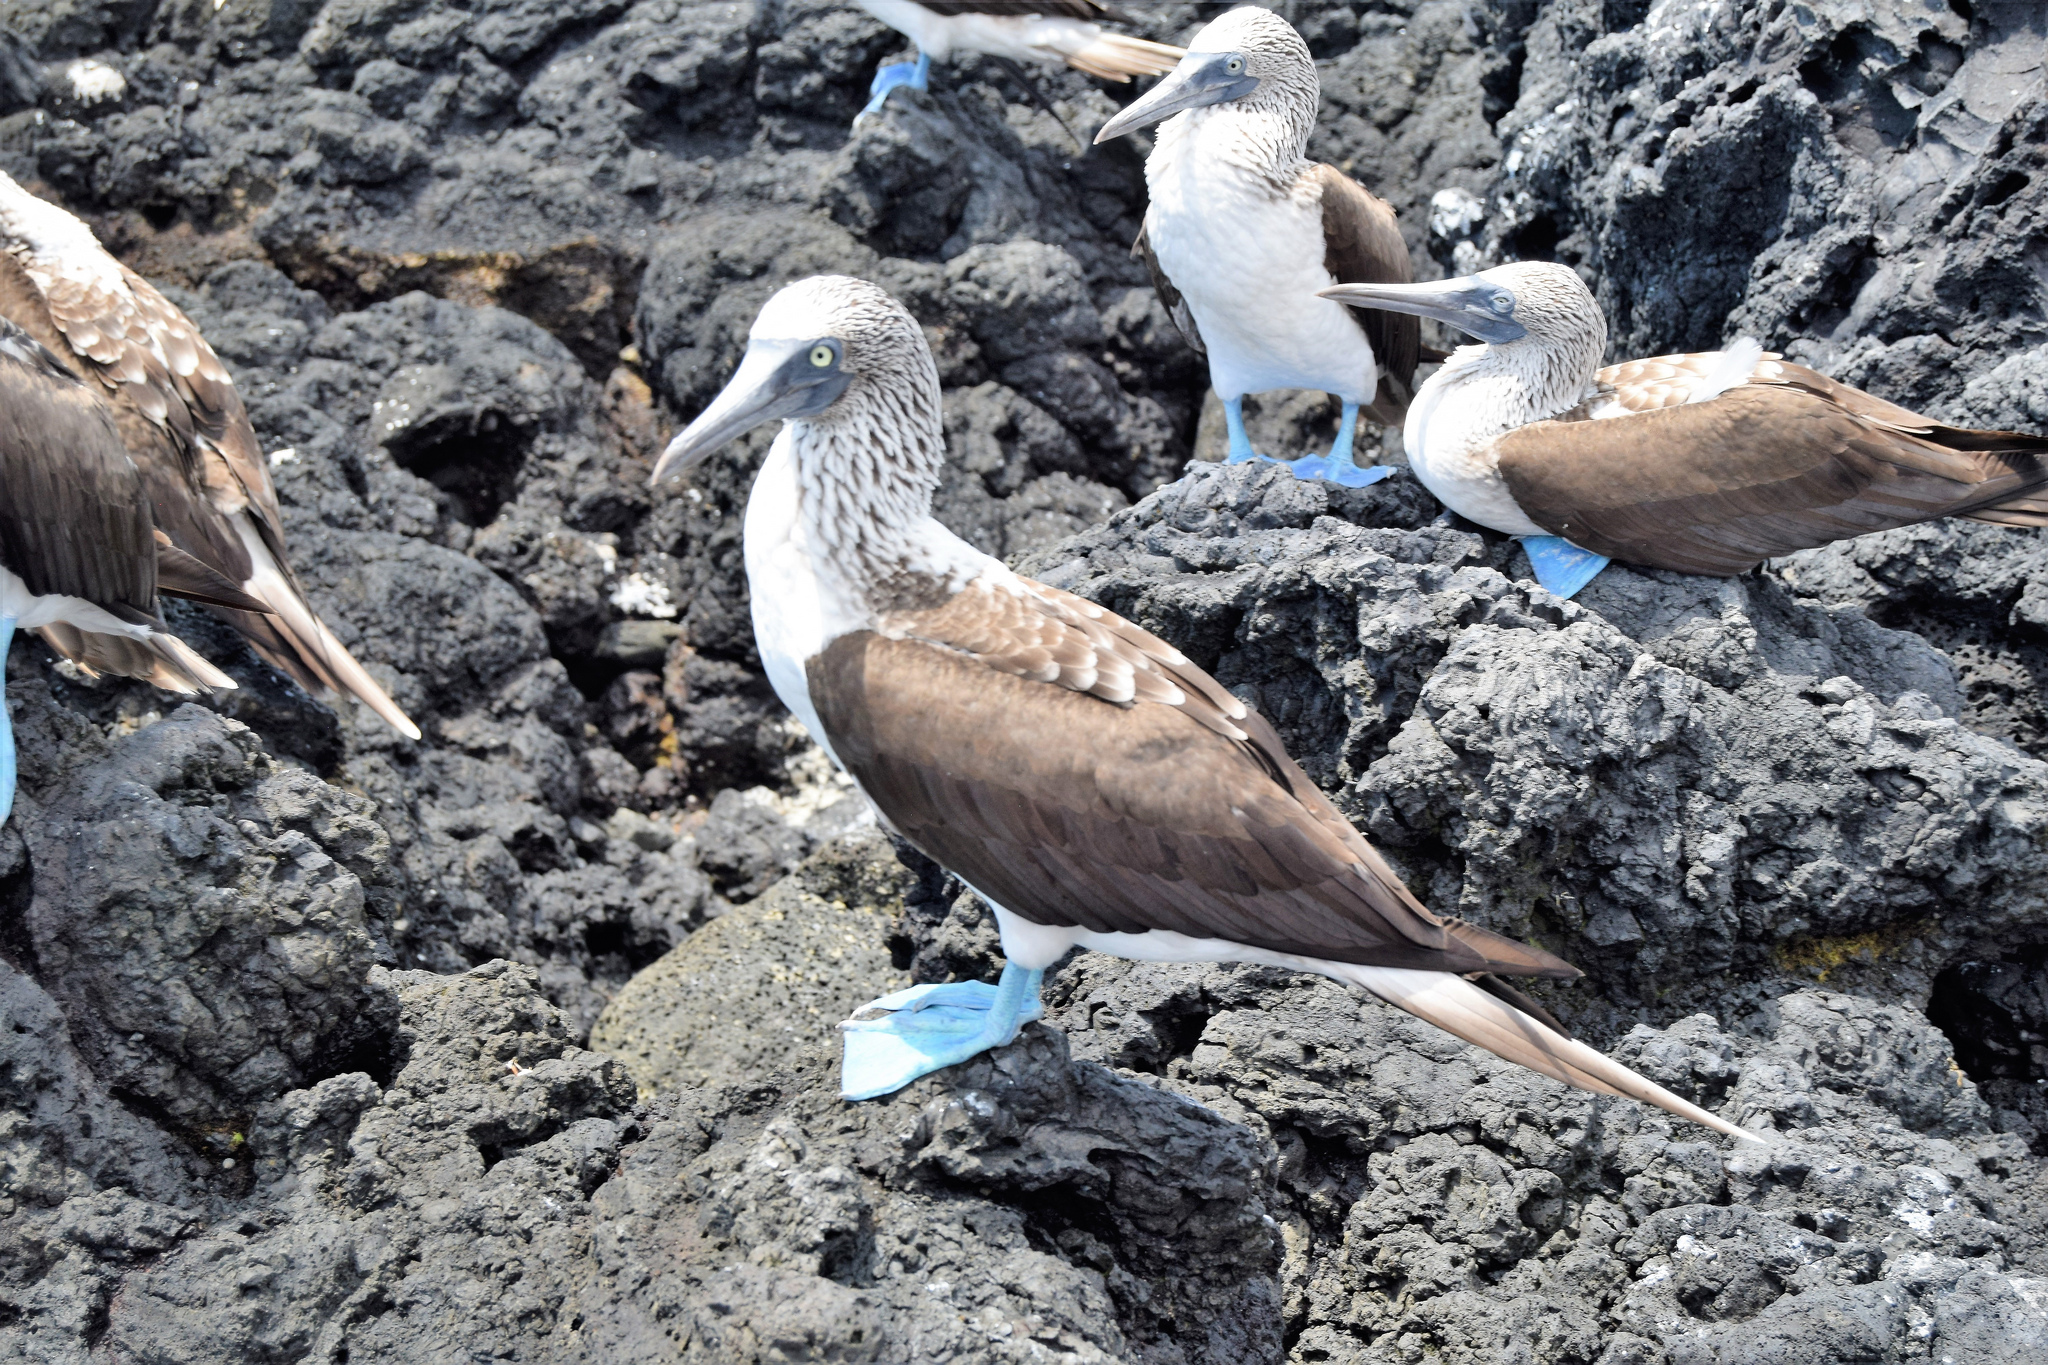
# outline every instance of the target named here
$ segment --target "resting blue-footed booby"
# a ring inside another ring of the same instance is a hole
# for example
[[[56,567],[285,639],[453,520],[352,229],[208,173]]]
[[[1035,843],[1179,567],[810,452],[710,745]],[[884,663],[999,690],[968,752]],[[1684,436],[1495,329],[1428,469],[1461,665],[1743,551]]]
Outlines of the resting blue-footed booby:
[[[917,63],[882,66],[871,85],[871,99],[855,122],[879,111],[891,91],[907,86],[921,91],[927,89],[931,60],[960,52],[988,55],[1010,66],[1035,96],[1039,93],[1017,63],[1028,61],[1065,64],[1102,79],[1126,83],[1135,75],[1157,75],[1171,70],[1182,54],[1181,49],[1107,31],[1094,21],[1119,17],[1103,0],[857,0],[861,8],[910,39],[920,49]]]
[[[1764,560],[1866,533],[1951,516],[2017,526],[2048,526],[2048,436],[1949,427],[1827,378],[1742,339],[1726,351],[1656,357],[1600,368],[1608,331],[1597,302],[1573,270],[1557,264],[1524,261],[1429,285],[1345,284],[1324,293],[1353,306],[1436,318],[1480,340],[1457,350],[1417,394],[1406,419],[1404,443],[1414,473],[1444,505],[1473,521],[1522,539],[1542,585],[1567,598],[1611,560],[1715,576],[1741,575]]]
[[[786,287],[764,305],[734,379],[664,452],[653,478],[680,472],[760,423],[784,421],[750,493],[743,542],[758,650],[774,689],[895,830],[977,889],[995,910],[1007,962],[999,982],[918,986],[874,1002],[845,1025],[844,1094],[869,1099],[1008,1041],[1037,1012],[1041,975],[1075,945],[1139,960],[1260,962],[1324,975],[1359,986],[1474,1044],[1571,1085],[1641,1099],[1726,1133],[1740,1131],[1571,1038],[1502,976],[1570,978],[1580,973],[1548,952],[1428,911],[1292,761],[1269,724],[1166,642],[1081,598],[1020,576],[943,528],[930,514],[945,452],[938,372],[918,323],[884,291],[856,279],[823,276]]]
[[[1211,381],[1226,413],[1231,463],[1258,458],[1243,427],[1243,396],[1281,388],[1322,390],[1343,403],[1340,430],[1328,456],[1285,461],[1296,474],[1361,487],[1391,473],[1387,466],[1359,469],[1351,455],[1360,406],[1382,425],[1399,423],[1419,354],[1419,326],[1407,318],[1355,316],[1318,298],[1320,289],[1344,281],[1403,282],[1413,279],[1409,255],[1390,207],[1333,167],[1306,159],[1321,90],[1309,48],[1290,25],[1267,10],[1242,6],[1204,26],[1173,73],[1100,129],[1099,143],[1167,118],[1145,166],[1151,202],[1134,249],[1149,266],[1160,300],[1190,343],[1207,356]]]
[[[166,629],[156,607],[159,592],[260,612],[265,608],[175,546],[156,529],[141,475],[127,452],[108,400],[19,327],[0,317],[0,691],[8,647],[17,627],[37,630],[63,654],[99,669],[142,679],[184,695],[237,686]],[[9,714],[0,703],[0,824],[9,816],[16,787],[16,757]]]
[[[154,524],[178,549],[232,583],[254,611],[215,599],[211,606],[242,633],[261,656],[317,695],[335,689],[357,697],[408,738],[421,732],[341,644],[310,606],[287,560],[277,498],[268,467],[231,376],[190,319],[147,282],[109,255],[84,223],[0,173],[0,315],[17,324],[72,371],[105,394],[152,505]],[[108,666],[88,652],[77,654],[55,627],[43,631],[55,647],[89,668]]]

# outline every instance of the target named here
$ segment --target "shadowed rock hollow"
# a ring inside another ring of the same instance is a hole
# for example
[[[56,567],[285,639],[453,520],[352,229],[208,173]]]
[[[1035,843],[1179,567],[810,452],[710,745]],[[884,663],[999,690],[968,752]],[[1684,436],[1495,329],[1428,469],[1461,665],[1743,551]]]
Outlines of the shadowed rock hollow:
[[[9,659],[23,787],[0,857],[0,1353],[32,1361],[1423,1361],[1604,1365],[2035,1360],[2048,1354],[2048,892],[2048,618],[2038,534],[1956,523],[1862,538],[1729,582],[1613,569],[1570,605],[1535,590],[1513,545],[1450,519],[1405,474],[1358,493],[1185,461],[1221,449],[1203,374],[1126,252],[1143,209],[1142,138],[1083,153],[995,66],[961,60],[850,135],[871,71],[905,46],[853,7],[816,1],[0,0],[0,168],[75,210],[196,317],[235,372],[278,481],[297,569],[335,630],[424,727],[420,744],[304,696],[202,613],[174,606],[178,629],[246,685],[202,706],[57,670],[30,638]],[[996,940],[980,903],[884,835],[774,701],[753,657],[737,532],[763,432],[676,487],[644,486],[664,439],[725,381],[762,299],[821,270],[875,278],[917,313],[940,361],[951,461],[937,510],[963,536],[1165,634],[1273,719],[1305,766],[1432,905],[1546,944],[1589,971],[1545,1004],[1657,1081],[1777,1138],[1763,1153],[1518,1072],[1330,982],[1268,970],[1072,960],[1048,981],[1048,1019],[1009,1048],[871,1105],[835,1099],[833,1017],[873,990],[990,971]],[[1610,311],[1616,359],[1748,336],[1944,419],[2048,426],[2048,173],[2038,5],[1521,3],[1282,5],[1322,64],[1325,102],[1313,149],[1391,199],[1424,275],[1539,257],[1577,265]],[[1334,406],[1280,395],[1251,414],[1262,449],[1326,444]],[[1078,74],[1047,73],[1047,95],[1084,132],[1116,101]],[[1219,6],[1143,6],[1138,31],[1171,42]]]

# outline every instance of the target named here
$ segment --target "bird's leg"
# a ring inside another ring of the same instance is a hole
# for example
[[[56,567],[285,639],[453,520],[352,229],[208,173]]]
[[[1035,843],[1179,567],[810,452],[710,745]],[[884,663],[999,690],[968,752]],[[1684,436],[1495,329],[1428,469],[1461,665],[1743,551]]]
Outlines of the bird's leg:
[[[922,1076],[968,1060],[986,1050],[1010,1043],[1023,1023],[1043,1015],[1038,993],[1044,972],[1006,963],[998,984],[967,982],[912,987],[868,1003],[841,1025],[844,1036],[842,1096],[852,1101],[890,1094]]]
[[[1242,410],[1242,397],[1223,401],[1229,444],[1226,462],[1234,464],[1262,457],[1253,449],[1244,425]]]
[[[1532,535],[1517,538],[1529,559],[1538,583],[1559,598],[1568,599],[1582,589],[1610,562],[1609,558],[1581,548],[1560,537],[1545,535]]]
[[[871,99],[854,121],[856,128],[866,118],[880,111],[892,90],[906,86],[919,91],[927,91],[931,57],[920,49],[916,65],[901,63],[885,65],[878,69],[870,88]]]
[[[16,752],[10,714],[5,703],[5,666],[15,624],[14,616],[0,616],[0,826],[9,818],[16,790],[17,774]]]
[[[1393,467],[1380,465],[1362,469],[1351,459],[1359,404],[1348,400],[1344,402],[1340,429],[1328,456],[1309,456],[1294,460],[1281,460],[1259,455],[1252,447],[1243,424],[1240,400],[1225,400],[1225,412],[1230,444],[1227,463],[1239,463],[1252,459],[1268,459],[1287,468],[1300,479],[1320,479],[1350,487],[1363,487],[1379,481],[1394,472]]]

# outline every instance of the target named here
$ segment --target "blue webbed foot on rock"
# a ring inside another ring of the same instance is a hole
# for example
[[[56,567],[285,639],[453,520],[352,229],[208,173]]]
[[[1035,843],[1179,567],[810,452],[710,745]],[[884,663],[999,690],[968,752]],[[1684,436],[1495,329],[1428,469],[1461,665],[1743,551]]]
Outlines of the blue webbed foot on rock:
[[[927,90],[930,67],[930,57],[921,52],[915,64],[904,63],[888,64],[879,68],[870,86],[870,101],[855,118],[853,126],[858,127],[863,120],[881,110],[889,94],[896,89],[906,87],[922,91]]]
[[[911,987],[868,1003],[840,1026],[844,1035],[841,1094],[848,1100],[869,1099],[892,1093],[918,1078],[1011,1042],[1022,1024],[1043,1015],[1038,989],[1044,972],[1006,965],[999,983],[963,982]]]
[[[1292,461],[1263,456],[1253,449],[1243,424],[1241,399],[1224,401],[1226,422],[1229,434],[1229,450],[1225,462],[1234,464],[1256,459],[1283,465],[1301,480],[1319,479],[1349,487],[1363,487],[1377,482],[1395,472],[1394,467],[1381,465],[1360,468],[1351,457],[1358,404],[1346,401],[1339,432],[1330,452],[1323,456],[1306,456]]]
[[[1560,537],[1542,535],[1518,537],[1519,542],[1529,559],[1538,583],[1558,597],[1567,600],[1582,589],[1610,562],[1609,558],[1581,548]]]

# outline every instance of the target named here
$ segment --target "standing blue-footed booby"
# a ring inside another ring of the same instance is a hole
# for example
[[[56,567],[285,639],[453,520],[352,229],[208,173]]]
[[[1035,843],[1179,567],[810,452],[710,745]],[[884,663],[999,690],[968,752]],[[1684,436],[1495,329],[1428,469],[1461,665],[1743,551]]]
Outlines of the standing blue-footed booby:
[[[1951,516],[2015,526],[2048,526],[2048,436],[1948,427],[1789,362],[1746,338],[1725,351],[1648,358],[1600,368],[1608,334],[1601,308],[1575,272],[1563,265],[1524,261],[1434,284],[1343,284],[1324,293],[1352,306],[1436,318],[1482,342],[1459,348],[1416,395],[1403,430],[1407,454],[1416,476],[1449,508],[1472,521],[1522,539],[1542,586],[1568,598],[1612,560],[1707,575],[1736,576],[1773,557],[1871,532]]]
[[[169,542],[155,526],[141,475],[127,452],[108,400],[23,330],[0,317],[0,692],[8,648],[16,627],[38,630],[59,651],[96,669],[140,678],[184,696],[207,690],[232,689],[237,685],[166,630],[156,607],[160,591],[257,612],[265,609]],[[10,815],[18,776],[10,716],[0,696],[0,824]]]
[[[254,610],[213,599],[211,607],[237,628],[260,655],[316,695],[332,690],[353,694],[409,739],[421,733],[315,614],[287,561],[280,509],[267,464],[231,376],[193,322],[156,289],[107,253],[84,223],[0,173],[0,315],[16,324],[107,397],[152,506],[154,525],[175,547],[233,585]],[[55,626],[43,632],[53,646],[89,668],[104,666],[89,653],[76,653]]]
[[[1549,953],[1427,910],[1291,760],[1270,725],[1171,646],[1091,602],[1020,576],[944,529],[930,513],[945,453],[938,372],[918,323],[884,291],[856,279],[823,276],[786,287],[764,305],[734,379],[664,452],[654,479],[683,470],[760,423],[783,419],[745,510],[744,549],[758,649],[774,689],[895,830],[959,876],[994,907],[1007,960],[1000,982],[915,987],[875,1002],[846,1024],[844,1094],[869,1099],[1009,1041],[1037,1013],[1041,975],[1075,945],[1139,960],[1258,962],[1323,974],[1364,989],[1498,1055],[1583,1089],[1633,1096],[1729,1134],[1740,1131],[1567,1036],[1501,975],[1570,979],[1580,973]]]
[[[1028,61],[1065,64],[1102,79],[1127,83],[1134,75],[1158,75],[1172,69],[1182,56],[1181,49],[1107,31],[1095,21],[1119,17],[1103,0],[857,0],[861,8],[910,39],[920,49],[917,63],[882,66],[871,84],[871,99],[855,122],[879,111],[892,90],[907,86],[921,91],[927,89],[931,61],[959,52],[989,55],[1008,66],[1036,97],[1039,93],[1018,63]]]
[[[1335,168],[1306,159],[1321,90],[1308,46],[1288,23],[1264,9],[1243,6],[1203,27],[1173,73],[1100,129],[1099,143],[1167,118],[1145,166],[1150,202],[1134,251],[1147,261],[1161,302],[1192,345],[1207,356],[1210,378],[1227,416],[1230,463],[1258,458],[1243,425],[1243,396],[1275,389],[1322,390],[1343,403],[1340,430],[1328,456],[1285,461],[1297,475],[1362,487],[1393,472],[1386,466],[1360,470],[1351,457],[1359,408],[1384,426],[1400,423],[1419,356],[1419,326],[1408,318],[1356,316],[1317,297],[1323,288],[1340,282],[1406,282],[1413,278],[1408,250],[1389,206]]]

